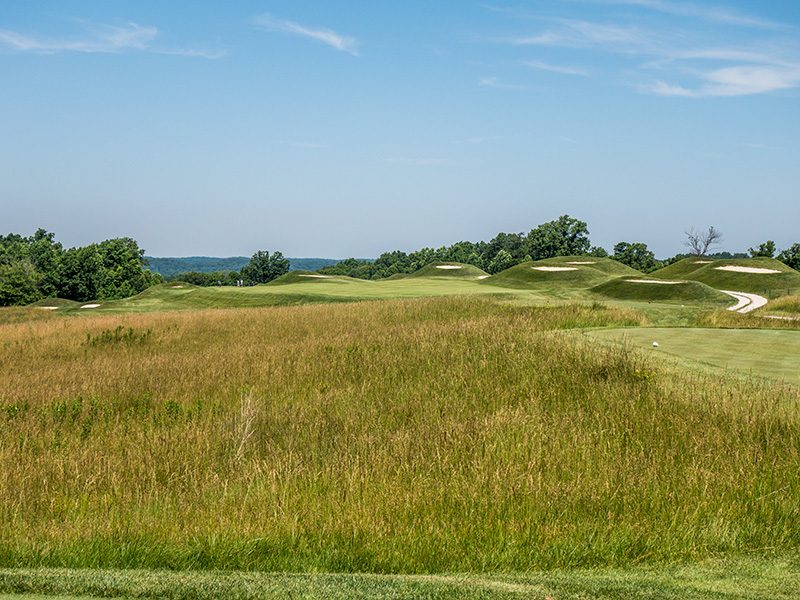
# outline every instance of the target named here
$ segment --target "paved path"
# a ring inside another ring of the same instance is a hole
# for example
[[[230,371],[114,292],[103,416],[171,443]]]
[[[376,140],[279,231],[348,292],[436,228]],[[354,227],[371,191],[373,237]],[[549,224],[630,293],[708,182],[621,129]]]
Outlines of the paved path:
[[[742,292],[723,290],[719,290],[733,297],[738,301],[736,305],[728,308],[729,311],[734,311],[743,314],[748,313],[767,304],[768,300],[767,298],[754,294]]]

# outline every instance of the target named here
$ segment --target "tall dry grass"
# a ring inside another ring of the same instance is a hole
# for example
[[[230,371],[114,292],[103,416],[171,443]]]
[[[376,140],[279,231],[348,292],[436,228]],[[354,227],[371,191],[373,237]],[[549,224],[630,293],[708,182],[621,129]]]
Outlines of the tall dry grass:
[[[595,307],[517,307],[459,298],[283,308],[52,319],[0,326],[0,565],[92,566],[408,572],[524,570],[537,568],[675,560],[721,553],[795,549],[800,539],[800,420],[797,390],[722,381],[669,371],[624,348],[595,347],[559,330],[572,327],[639,324],[637,313]],[[121,326],[132,335],[103,335]]]

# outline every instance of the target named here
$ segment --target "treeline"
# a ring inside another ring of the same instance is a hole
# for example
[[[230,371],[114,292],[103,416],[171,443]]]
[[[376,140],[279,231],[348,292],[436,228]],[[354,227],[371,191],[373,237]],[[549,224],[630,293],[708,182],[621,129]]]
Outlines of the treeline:
[[[687,232],[690,254],[680,254],[665,260],[658,260],[644,242],[618,242],[610,255],[604,248],[591,245],[587,223],[566,215],[533,228],[527,233],[500,233],[488,242],[463,241],[436,249],[425,248],[409,253],[398,251],[384,253],[374,260],[350,258],[317,270],[321,274],[342,275],[364,279],[382,279],[397,274],[412,273],[433,262],[459,262],[473,265],[493,274],[523,262],[561,256],[580,255],[611,258],[646,273],[657,269],[689,256],[701,254],[715,258],[773,257],[800,271],[800,242],[779,252],[771,239],[744,253],[708,253],[709,246],[719,242],[722,234],[712,227],[705,233]],[[106,300],[132,296],[163,280],[160,274],[149,271],[143,250],[129,237],[111,239],[83,247],[64,249],[47,230],[39,229],[30,238],[16,234],[0,235],[0,306],[28,304],[44,298],[58,297],[77,301]],[[191,272],[176,274],[171,278],[202,286],[231,285],[252,285],[269,282],[289,271],[291,262],[280,252],[257,251],[239,271]]]
[[[0,305],[25,305],[47,297],[58,297],[78,301],[115,299],[133,295],[161,281],[161,277],[144,268],[144,252],[133,239],[127,237],[111,239],[86,246],[66,249],[54,239],[54,234],[40,228],[33,236],[26,237],[16,234],[0,235]]]
[[[216,275],[232,272],[238,273],[251,261],[250,257],[209,257],[203,256],[181,257],[157,257],[145,256],[150,270],[160,274],[168,281],[182,279],[184,273],[212,273]],[[323,267],[338,263],[337,259],[319,258],[297,258],[287,257],[290,270],[304,270],[315,271]]]
[[[563,256],[580,255],[611,258],[645,273],[651,272],[684,258],[697,254],[697,243],[705,241],[700,252],[711,258],[739,258],[762,256],[774,257],[795,269],[800,269],[800,244],[795,244],[778,254],[773,241],[766,242],[755,249],[751,248],[748,253],[706,252],[711,245],[719,242],[722,235],[711,226],[707,234],[689,231],[686,245],[696,250],[692,253],[680,254],[660,261],[644,242],[618,242],[610,255],[604,248],[591,245],[587,223],[566,215],[538,226],[526,233],[500,233],[488,242],[475,242],[463,241],[436,249],[426,248],[410,253],[395,251],[383,253],[374,261],[350,258],[341,261],[335,265],[319,269],[320,274],[341,275],[364,279],[381,279],[400,273],[412,273],[433,262],[458,262],[474,265],[493,275],[522,262]]]
[[[248,263],[239,270],[205,272],[197,271],[192,271],[175,274],[169,279],[173,281],[177,280],[199,286],[255,285],[261,283],[267,283],[288,272],[290,268],[290,261],[280,252],[257,251],[250,259]]]
[[[463,241],[436,249],[425,248],[409,253],[400,251],[386,252],[373,261],[350,258],[319,270],[322,274],[343,275],[365,279],[381,279],[400,273],[411,273],[433,262],[458,262],[473,265],[493,274],[525,261],[538,260],[555,256],[580,255],[607,256],[607,252],[601,248],[591,246],[587,223],[565,215],[555,220],[538,226],[527,233],[500,233],[488,242],[477,242]]]
[[[54,234],[40,228],[31,236],[27,237],[17,234],[0,235],[0,306],[26,305],[42,299],[57,297],[82,302],[93,300],[110,300],[132,296],[164,280],[162,276],[149,270],[143,251],[134,239],[128,237],[111,239],[86,246],[66,249],[55,238]],[[257,251],[240,271],[222,271],[214,273],[181,273],[181,280],[198,285],[252,285],[269,282],[289,271],[289,261],[279,252]]]

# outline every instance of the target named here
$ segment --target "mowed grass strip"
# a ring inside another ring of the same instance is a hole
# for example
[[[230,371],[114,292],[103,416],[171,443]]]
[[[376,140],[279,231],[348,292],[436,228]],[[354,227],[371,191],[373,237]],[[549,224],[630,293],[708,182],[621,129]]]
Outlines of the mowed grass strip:
[[[284,598],[332,599],[423,598],[431,600],[480,599],[502,600],[519,598],[565,600],[646,598],[650,600],[754,600],[800,598],[800,566],[796,557],[780,558],[737,557],[721,560],[704,561],[699,564],[620,569],[601,569],[505,574],[382,575],[366,574],[224,572],[202,571],[188,572],[131,570],[49,569],[0,570],[0,599],[32,598],[28,593],[48,593],[34,598],[53,598],[52,594],[71,594],[57,597],[71,600],[90,597],[122,597],[206,600],[221,598],[240,600]]]
[[[621,330],[609,329],[593,331],[589,335],[602,339],[624,342],[652,353],[664,353],[693,361],[727,369],[742,376],[766,377],[800,386],[800,331],[772,329],[715,329],[693,328],[630,328]],[[654,341],[660,344],[656,350],[651,347]]]
[[[697,559],[732,552],[789,552],[800,543],[800,418],[796,391],[666,371],[624,347],[599,347],[558,331],[578,327],[616,327],[643,324],[638,313],[601,306],[523,307],[465,298],[439,298],[408,301],[55,319],[0,327],[0,523],[0,566],[34,566],[411,573],[520,571]]]

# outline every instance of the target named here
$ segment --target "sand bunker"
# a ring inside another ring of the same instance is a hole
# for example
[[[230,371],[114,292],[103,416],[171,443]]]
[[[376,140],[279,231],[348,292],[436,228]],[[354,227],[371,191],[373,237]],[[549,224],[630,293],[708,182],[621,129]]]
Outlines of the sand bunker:
[[[79,308],[84,309],[92,309],[102,306],[99,304],[85,304],[87,305],[83,305]]]
[[[676,281],[658,280],[636,279],[629,279],[625,282],[637,283],[650,284],[673,285],[687,283],[684,281]]]
[[[570,261],[565,263],[565,264],[574,265],[585,265],[596,264],[596,261]]]
[[[479,280],[485,279],[491,276],[488,275],[482,275],[477,277],[478,281]]]
[[[171,287],[171,289],[181,289],[185,287],[186,286],[180,285],[174,285],[169,287]]]
[[[60,307],[54,306],[40,306],[36,308],[38,308],[44,310],[56,310]]]
[[[710,260],[697,260],[692,262],[694,263],[692,264],[710,264],[714,262]]]
[[[720,291],[736,299],[737,300],[737,304],[727,309],[727,310],[745,314],[766,305],[769,299],[755,294],[735,291],[721,290]]]
[[[453,265],[437,265],[436,268],[438,269],[451,270],[462,269],[462,267],[461,266]]]
[[[551,272],[574,271],[579,270],[575,267],[568,267],[546,266],[540,266],[536,267],[531,267],[532,269],[540,271]]]
[[[311,278],[331,278],[332,276],[317,274],[301,274],[298,276],[302,277]]]
[[[734,272],[756,274],[770,274],[779,273],[782,271],[778,270],[765,268],[749,267],[733,265],[715,267],[715,270],[729,271]]]

